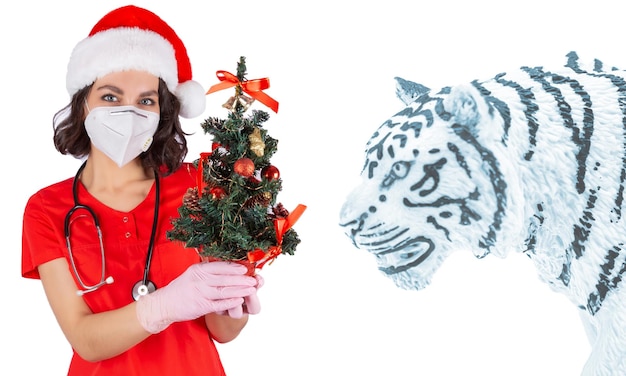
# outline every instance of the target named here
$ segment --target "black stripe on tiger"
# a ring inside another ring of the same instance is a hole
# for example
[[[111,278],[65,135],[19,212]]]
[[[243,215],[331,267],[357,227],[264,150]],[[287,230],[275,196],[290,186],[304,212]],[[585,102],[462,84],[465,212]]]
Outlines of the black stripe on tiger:
[[[490,104],[489,111],[491,115],[493,112],[492,108],[495,108],[499,113],[504,122],[503,126],[503,130],[502,143],[507,147],[508,134],[511,127],[511,115],[510,110],[506,102],[503,101],[498,98],[491,95],[491,91],[487,89],[478,82],[478,80],[474,80],[472,84],[481,94],[484,98],[487,103]],[[505,75],[505,73],[501,73],[495,77],[495,81],[498,82],[499,78]],[[528,107],[531,104],[529,103],[525,105]]]
[[[467,128],[459,124],[455,124],[451,127],[457,135],[471,146],[480,154],[482,159],[485,163],[497,201],[497,208],[493,215],[492,223],[490,223],[488,233],[484,235],[478,245],[481,248],[485,250],[480,257],[484,257],[490,253],[490,248],[496,243],[497,237],[497,232],[501,228],[503,216],[505,215],[507,187],[505,179],[499,168],[498,161],[491,151],[481,145]],[[436,108],[438,112],[437,115],[444,119],[450,118],[450,114],[445,111],[440,100]],[[475,87],[484,94],[486,89],[480,88],[478,82],[473,82]],[[456,148],[457,159],[463,158]]]
[[[575,52],[571,52],[567,55],[568,59],[567,66],[575,72],[579,74],[585,74],[594,77],[601,77],[608,78],[615,87],[616,87],[620,97],[619,101],[619,105],[622,112],[622,125],[624,130],[626,131],[626,83],[623,78],[612,74],[602,72],[602,62],[596,59],[595,62],[594,69],[595,73],[588,72],[580,68],[578,61],[578,57]],[[623,150],[625,150],[625,155],[622,156],[622,167],[620,175],[620,187],[614,201],[615,203],[614,210],[620,219],[622,211],[621,207],[624,202],[624,184],[626,180],[626,136],[623,145]]]
[[[596,286],[596,292],[594,292],[589,295],[586,308],[590,314],[595,315],[599,310],[609,291],[616,288],[618,284],[622,281],[622,276],[626,269],[626,262],[622,263],[621,267],[616,276],[610,279],[609,278],[615,266],[615,261],[622,250],[621,244],[608,251],[605,257],[606,262],[601,266],[602,272],[600,273],[598,282]]]
[[[615,266],[615,260],[621,250],[622,244],[614,246],[614,250],[608,250],[604,260],[606,261],[601,267],[601,271],[598,276],[598,282],[596,286],[596,292],[591,293],[588,298],[586,308],[589,313],[594,315],[599,311],[606,296],[611,290],[616,288],[622,282],[624,273],[626,273],[626,262],[623,262],[615,276],[609,279]],[[595,60],[594,68],[594,72],[589,72],[581,68],[578,62],[578,56],[573,52],[568,55],[568,61],[567,66],[575,72],[579,74],[585,74],[592,77],[609,79],[611,84],[615,86],[619,95],[619,106],[622,113],[622,128],[626,130],[626,83],[623,78],[612,74],[603,72],[602,64],[599,60]],[[615,198],[613,211],[618,215],[618,220],[621,219],[621,207],[624,201],[624,184],[626,177],[626,156],[622,154],[622,165],[620,175],[619,188]],[[623,142],[623,150],[626,150],[626,142]]]
[[[504,86],[513,88],[517,93],[520,99],[520,101],[526,108],[524,114],[527,120],[529,137],[530,150],[525,153],[525,160],[529,161],[534,153],[534,149],[536,146],[536,135],[539,126],[535,117],[535,113],[540,109],[535,102],[535,97],[532,91],[529,89],[524,88],[516,82],[504,79],[504,74],[500,74],[495,77],[495,81]],[[509,119],[510,121],[510,110],[509,113]]]
[[[585,189],[585,183],[586,161],[589,154],[591,139],[593,132],[594,125],[592,105],[589,94],[584,90],[578,81],[548,72],[544,72],[541,68],[533,68],[523,67],[522,70],[528,73],[531,78],[542,85],[542,88],[548,93],[552,95],[555,100],[565,127],[572,131],[571,141],[578,147],[579,151],[576,155],[576,159],[578,163],[576,188],[579,194],[583,193]],[[550,84],[545,78],[550,76],[555,84],[568,83],[575,93],[579,95],[585,104],[584,110],[585,114],[583,124],[582,138],[579,136],[581,132],[576,126],[571,114],[572,108],[566,100],[560,89]]]

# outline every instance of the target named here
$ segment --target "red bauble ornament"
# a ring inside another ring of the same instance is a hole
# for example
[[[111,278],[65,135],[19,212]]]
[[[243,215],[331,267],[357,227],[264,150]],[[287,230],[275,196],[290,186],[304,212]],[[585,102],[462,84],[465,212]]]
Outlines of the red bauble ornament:
[[[217,186],[219,187],[212,187],[209,191],[210,194],[214,200],[219,200],[223,198],[226,194],[226,192],[224,188]]]
[[[253,175],[255,170],[254,162],[251,159],[247,158],[242,158],[236,161],[235,162],[233,168],[235,173],[247,178]]]
[[[268,180],[272,180],[280,178],[280,174],[279,169],[272,165],[268,166],[264,167],[261,172],[261,176],[265,179]]]

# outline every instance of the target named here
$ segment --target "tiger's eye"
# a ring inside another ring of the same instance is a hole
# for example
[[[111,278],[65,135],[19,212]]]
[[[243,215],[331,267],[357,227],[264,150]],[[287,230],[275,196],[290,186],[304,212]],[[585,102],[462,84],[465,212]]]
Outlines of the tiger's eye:
[[[410,169],[410,163],[405,161],[397,161],[392,167],[392,171],[391,173],[397,178],[403,178],[407,176]]]

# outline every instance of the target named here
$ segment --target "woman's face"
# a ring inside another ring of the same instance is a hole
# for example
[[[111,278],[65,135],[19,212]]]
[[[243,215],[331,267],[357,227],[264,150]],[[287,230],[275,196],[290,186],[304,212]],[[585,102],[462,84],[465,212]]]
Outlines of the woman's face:
[[[158,77],[144,71],[128,70],[129,71],[114,72],[100,78],[95,81],[87,97],[87,101],[88,111],[97,107],[122,106],[131,105],[141,109],[159,114],[160,110],[158,95],[159,81]]]

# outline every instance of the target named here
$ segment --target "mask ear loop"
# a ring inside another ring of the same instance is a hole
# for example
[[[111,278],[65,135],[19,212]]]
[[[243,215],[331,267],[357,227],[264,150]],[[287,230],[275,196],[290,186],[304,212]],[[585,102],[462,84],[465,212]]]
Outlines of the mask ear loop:
[[[85,115],[85,120],[91,111],[88,104],[87,100],[85,97],[84,104],[87,111]],[[81,158],[82,161],[86,161],[87,157],[88,159],[89,154],[86,155],[82,157]],[[84,124],[84,120],[83,123]],[[84,129],[84,125],[83,126]]]

